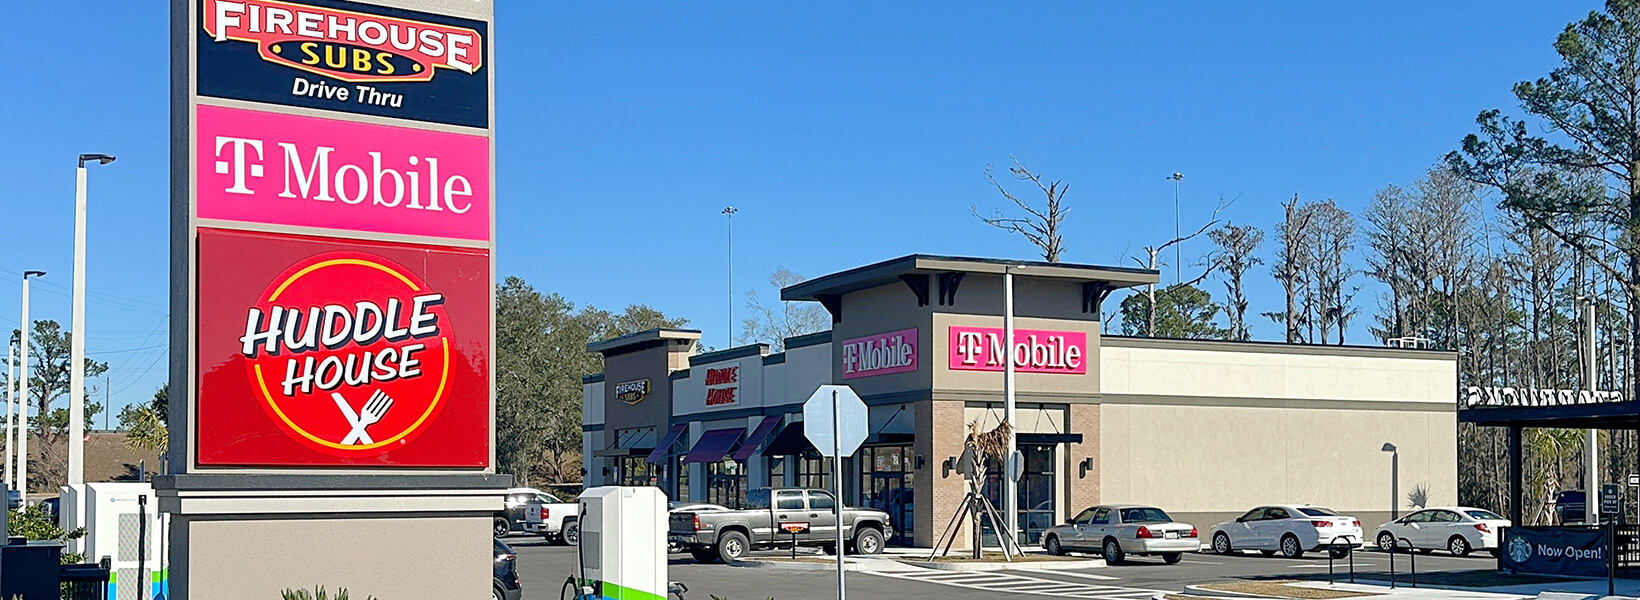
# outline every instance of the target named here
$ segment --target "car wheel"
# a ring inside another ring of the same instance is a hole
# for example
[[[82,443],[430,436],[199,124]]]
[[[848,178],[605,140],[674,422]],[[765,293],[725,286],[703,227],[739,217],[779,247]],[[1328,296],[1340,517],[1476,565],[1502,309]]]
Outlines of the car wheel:
[[[1448,548],[1452,555],[1459,557],[1465,557],[1470,553],[1471,549],[1470,545],[1464,537],[1460,536],[1453,536],[1449,541]]]
[[[565,522],[562,526],[561,538],[564,544],[571,546],[579,546],[580,535],[578,522]]]
[[[1284,557],[1292,559],[1302,558],[1304,550],[1296,536],[1289,534],[1281,539],[1281,553]]]
[[[1066,553],[1057,536],[1049,534],[1044,542],[1044,548],[1048,554],[1056,556],[1064,556]]]
[[[737,531],[731,531],[720,535],[717,547],[717,553],[720,560],[727,564],[733,564],[745,556],[749,550],[749,540],[745,535]]]
[[[863,529],[856,537],[854,543],[855,553],[863,555],[874,555],[879,554],[883,551],[884,545],[884,539],[882,533],[875,529]]]
[[[1379,533],[1377,537],[1377,545],[1380,550],[1386,552],[1393,552],[1397,549],[1394,537],[1390,532],[1385,531]]]
[[[506,518],[496,517],[493,522],[494,533],[494,537],[501,538],[508,534],[511,528],[510,523]]]
[[[1106,539],[1104,545],[1104,558],[1107,565],[1119,565],[1125,560],[1125,554],[1117,540],[1113,539]]]
[[[494,587],[492,590],[492,600],[506,600],[504,592],[500,587]]]
[[[1231,542],[1228,535],[1224,533],[1219,533],[1214,536],[1212,546],[1215,553],[1220,554],[1230,554],[1232,550]]]
[[[702,564],[711,564],[717,561],[717,553],[708,549],[692,549],[688,552],[696,562]]]
[[[1182,553],[1164,553],[1162,556],[1166,564],[1178,564],[1182,559]]]

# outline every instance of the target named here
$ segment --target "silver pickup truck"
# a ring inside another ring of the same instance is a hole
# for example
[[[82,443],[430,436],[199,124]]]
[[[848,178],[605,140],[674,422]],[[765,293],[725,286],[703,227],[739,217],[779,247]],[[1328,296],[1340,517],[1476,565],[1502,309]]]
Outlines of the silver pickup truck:
[[[838,520],[834,514],[834,496],[823,490],[795,488],[758,488],[747,491],[747,509],[707,512],[671,512],[669,542],[688,552],[699,562],[735,562],[754,549],[791,547],[794,543],[799,546],[820,547],[833,554],[836,550]],[[892,533],[887,513],[878,510],[846,507],[842,510],[842,528],[846,553],[875,554],[882,552],[885,541]]]

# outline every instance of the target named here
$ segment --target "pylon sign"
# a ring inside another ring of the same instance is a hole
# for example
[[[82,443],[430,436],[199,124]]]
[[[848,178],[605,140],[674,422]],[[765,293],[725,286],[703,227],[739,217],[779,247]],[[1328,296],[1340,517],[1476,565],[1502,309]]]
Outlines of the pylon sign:
[[[469,0],[173,0],[173,33],[185,35],[185,77],[173,77],[172,319],[173,374],[172,460],[190,472],[242,472],[263,469],[406,468],[483,472],[493,468],[493,246],[492,3]]]

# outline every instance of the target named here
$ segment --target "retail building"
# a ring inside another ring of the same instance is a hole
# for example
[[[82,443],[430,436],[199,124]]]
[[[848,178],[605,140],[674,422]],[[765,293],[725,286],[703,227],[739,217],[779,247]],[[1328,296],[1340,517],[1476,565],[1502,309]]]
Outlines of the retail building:
[[[1456,354],[1429,350],[1133,338],[1101,335],[1101,306],[1111,291],[1156,282],[1155,271],[1087,265],[912,255],[813,279],[782,290],[782,300],[820,302],[832,316],[832,330],[785,340],[783,353],[760,344],[697,354],[698,330],[652,330],[588,345],[605,357],[605,373],[584,378],[584,460],[586,484],[660,485],[675,499],[736,505],[749,488],[771,485],[830,486],[830,465],[815,454],[802,433],[802,404],[821,383],[851,385],[869,406],[870,436],[858,455],[844,463],[844,500],[889,511],[898,543],[929,547],[958,510],[967,484],[953,468],[972,422],[990,430],[1002,417],[1004,271],[1012,271],[1014,289],[1017,441],[1025,462],[1019,485],[1020,524],[1025,540],[1034,544],[1042,530],[1098,502],[1154,503],[1203,529],[1262,503],[1306,503],[1333,507],[1375,525],[1391,513],[1391,460],[1379,450],[1388,441],[1400,449],[1400,490],[1427,489],[1430,504],[1456,501]],[[987,491],[999,507],[1001,466],[990,465]]]

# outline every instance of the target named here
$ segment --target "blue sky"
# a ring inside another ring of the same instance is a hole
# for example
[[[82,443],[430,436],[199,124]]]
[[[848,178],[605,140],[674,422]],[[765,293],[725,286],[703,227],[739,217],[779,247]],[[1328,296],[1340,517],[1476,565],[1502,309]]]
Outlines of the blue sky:
[[[1221,2],[1043,3],[582,3],[499,0],[496,34],[498,275],[517,275],[581,304],[612,308],[642,302],[693,320],[714,346],[726,343],[725,205],[736,205],[734,271],[738,313],[745,315],[742,294],[783,265],[811,277],[913,252],[1032,259],[1029,244],[975,222],[968,209],[1003,206],[982,176],[987,164],[1005,165],[1011,154],[1070,187],[1066,261],[1121,265],[1172,234],[1173,171],[1181,172],[1185,227],[1206,220],[1221,196],[1240,199],[1222,216],[1270,229],[1287,197],[1332,198],[1355,212],[1384,184],[1410,182],[1457,144],[1482,108],[1514,108],[1510,85],[1544,75],[1557,64],[1550,44],[1565,24],[1600,6],[1594,2],[1266,2],[1250,8]],[[13,3],[12,22],[29,24],[0,39],[2,93],[0,97],[0,328],[18,326],[17,275],[25,268],[51,272],[35,289],[34,317],[68,322],[74,157],[81,152],[113,152],[120,161],[91,172],[88,352],[109,363],[115,408],[147,397],[165,378],[168,197],[167,3],[159,0]],[[1252,311],[1274,311],[1283,300],[1263,267],[1251,280]],[[1380,289],[1361,278],[1359,302],[1370,315]],[[1275,339],[1280,327],[1262,319],[1252,326],[1255,339]],[[1210,249],[1205,240],[1185,248],[1186,262]],[[1350,341],[1369,341],[1359,325]]]

